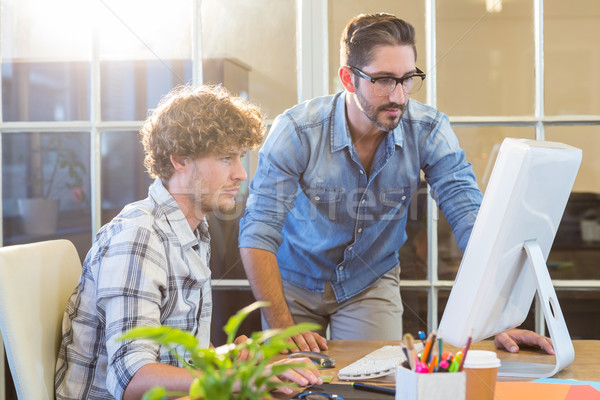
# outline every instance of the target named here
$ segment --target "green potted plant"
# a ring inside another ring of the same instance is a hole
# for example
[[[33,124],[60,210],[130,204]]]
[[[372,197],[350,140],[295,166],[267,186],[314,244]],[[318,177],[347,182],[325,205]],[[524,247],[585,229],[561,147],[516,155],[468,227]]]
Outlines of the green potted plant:
[[[253,333],[249,339],[243,343],[235,344],[234,340],[240,325],[249,313],[261,307],[268,306],[267,302],[256,302],[239,311],[229,319],[224,328],[227,338],[227,344],[216,348],[199,348],[197,338],[190,333],[172,327],[136,327],[122,336],[119,340],[150,339],[170,350],[195,377],[188,393],[171,393],[160,387],[155,387],[145,393],[143,400],[161,400],[171,396],[185,396],[192,400],[200,399],[221,400],[255,400],[271,398],[271,391],[282,386],[289,386],[289,383],[271,380],[289,368],[302,367],[301,363],[291,363],[268,366],[270,359],[290,347],[288,339],[295,335],[312,330],[318,329],[319,325],[311,323],[302,323],[283,330],[273,329]],[[191,364],[182,359],[174,349],[181,345],[190,356]],[[245,352],[248,356],[243,360],[237,356]]]
[[[33,235],[55,234],[56,230],[60,196],[66,191],[70,191],[74,200],[80,202],[86,202],[87,198],[84,188],[84,180],[87,173],[87,169],[76,150],[77,146],[68,145],[65,134],[47,134],[35,133],[31,138],[28,151],[30,156],[29,165],[30,172],[26,177],[26,184],[32,197],[18,199],[18,206],[23,220],[25,233]]]

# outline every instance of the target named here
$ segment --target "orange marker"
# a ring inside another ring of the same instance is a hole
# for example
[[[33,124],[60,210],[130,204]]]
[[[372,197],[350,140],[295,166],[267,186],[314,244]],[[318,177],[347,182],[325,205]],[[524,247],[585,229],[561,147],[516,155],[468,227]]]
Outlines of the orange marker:
[[[437,369],[438,357],[436,356],[434,356],[432,360],[429,364],[429,371],[430,373]]]
[[[430,360],[432,353],[432,347],[434,343],[435,339],[435,333],[431,332],[428,338],[424,349],[421,357],[421,361],[424,362],[428,363]]]

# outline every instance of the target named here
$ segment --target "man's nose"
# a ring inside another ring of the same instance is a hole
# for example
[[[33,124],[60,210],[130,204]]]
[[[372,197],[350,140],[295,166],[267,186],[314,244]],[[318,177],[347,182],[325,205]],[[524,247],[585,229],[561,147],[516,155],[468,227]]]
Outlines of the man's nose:
[[[234,164],[233,170],[231,175],[233,180],[242,181],[246,180],[248,176],[246,170],[244,166],[241,158],[238,158]]]
[[[389,95],[389,99],[391,103],[392,102],[399,104],[404,104],[407,94],[405,93],[402,85],[401,84],[397,84],[394,88]]]

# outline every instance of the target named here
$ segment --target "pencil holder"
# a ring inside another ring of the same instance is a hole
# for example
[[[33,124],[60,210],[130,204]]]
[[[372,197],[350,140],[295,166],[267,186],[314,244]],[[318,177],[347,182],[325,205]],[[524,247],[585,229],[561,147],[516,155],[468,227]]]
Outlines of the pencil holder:
[[[464,372],[459,372],[451,373],[447,372],[429,373],[416,373],[413,371],[399,366],[396,371],[396,400],[446,400],[450,399],[455,400],[465,400],[466,386],[466,376]]]

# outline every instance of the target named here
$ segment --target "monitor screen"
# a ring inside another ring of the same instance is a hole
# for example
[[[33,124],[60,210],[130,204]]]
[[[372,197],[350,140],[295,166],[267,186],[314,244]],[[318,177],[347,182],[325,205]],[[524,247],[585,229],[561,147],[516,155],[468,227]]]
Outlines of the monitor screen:
[[[582,155],[581,150],[564,144],[545,141],[506,138],[502,143],[475,223],[439,327],[444,339],[454,346],[463,347],[472,331],[474,341],[486,339],[503,331],[520,325],[525,319],[530,309],[536,290],[537,278],[530,265],[524,245],[528,241],[537,243],[543,257],[543,272],[547,274],[545,264],[579,168]]]

